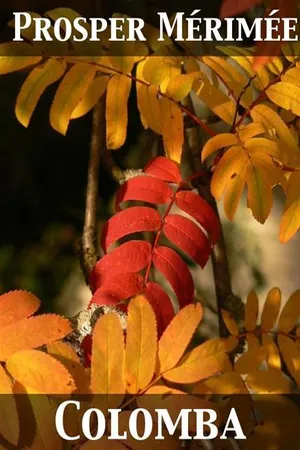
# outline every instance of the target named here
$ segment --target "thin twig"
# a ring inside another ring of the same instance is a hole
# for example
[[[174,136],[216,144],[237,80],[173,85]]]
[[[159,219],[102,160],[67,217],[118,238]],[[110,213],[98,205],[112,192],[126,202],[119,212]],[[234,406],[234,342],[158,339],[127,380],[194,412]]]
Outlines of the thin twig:
[[[92,131],[90,147],[90,156],[88,168],[88,174],[86,194],[86,201],[85,218],[81,246],[81,265],[87,284],[88,284],[89,276],[92,269],[96,263],[98,258],[96,233],[97,213],[98,191],[100,164],[101,150],[104,146],[104,132],[105,128],[103,125],[105,122],[104,116],[105,112],[105,104],[103,100],[100,100],[95,107],[93,111],[92,127]]]
[[[250,87],[252,81],[255,79],[256,75],[256,74],[252,76],[247,83],[243,88],[240,93],[237,99],[236,104],[235,113],[232,126],[231,129],[231,133],[234,129],[235,130],[236,125],[236,121],[241,100],[242,97],[248,88],[249,87]]]

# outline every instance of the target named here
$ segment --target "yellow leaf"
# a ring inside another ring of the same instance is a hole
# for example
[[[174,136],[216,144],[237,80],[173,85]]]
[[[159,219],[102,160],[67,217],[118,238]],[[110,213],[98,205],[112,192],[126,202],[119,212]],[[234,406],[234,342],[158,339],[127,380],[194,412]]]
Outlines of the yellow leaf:
[[[249,350],[249,351],[256,348],[260,346],[260,342],[258,337],[255,335],[251,333],[247,333],[246,336],[247,346],[247,350]]]
[[[268,355],[267,358],[267,363],[270,368],[281,370],[281,360],[279,352],[277,347],[274,341],[271,336],[265,333],[263,333],[262,338],[262,345],[267,348]]]
[[[36,56],[37,49],[32,46],[28,44],[19,42],[12,42],[0,44],[0,75],[6,74],[24,69],[24,68],[38,64],[41,60],[43,56]]]
[[[159,350],[158,352],[160,364],[160,370],[162,373],[175,367],[182,356],[202,318],[202,306],[197,302],[196,304],[189,305],[180,310],[178,314],[173,319],[164,332],[159,342]]]
[[[109,79],[109,76],[99,76],[94,79],[89,86],[84,96],[78,104],[74,110],[71,115],[71,119],[76,119],[85,115],[92,110],[98,101],[103,95],[106,90]]]
[[[168,157],[174,161],[180,163],[181,161],[181,156],[184,137],[183,115],[179,106],[174,102],[164,97],[159,99],[161,111],[162,130],[163,140],[165,150]]]
[[[300,68],[298,67],[294,67],[285,72],[281,77],[281,80],[284,82],[293,84],[299,87],[300,87]]]
[[[194,75],[181,74],[181,75],[171,78],[169,82],[167,87],[167,91],[171,98],[172,98],[176,101],[182,101],[190,92],[191,91],[193,82],[196,75],[192,74]]]
[[[131,79],[123,75],[114,75],[108,82],[106,102],[106,143],[108,149],[119,149],[124,143],[126,138],[128,117],[127,103],[131,88]]]
[[[130,301],[128,309],[127,331],[125,357],[125,374],[127,389],[129,393],[134,394],[146,387],[149,384],[153,377],[155,369],[157,352],[157,328],[155,315],[148,301],[143,295],[139,295]]]
[[[84,394],[89,393],[89,380],[85,369],[81,363],[79,357],[71,345],[62,341],[55,341],[55,342],[48,344],[47,347],[48,354],[54,357],[64,365],[74,380],[77,389],[75,393]]]
[[[207,141],[204,146],[201,153],[201,158],[202,162],[214,153],[219,150],[236,144],[238,143],[238,139],[237,138],[234,134],[230,133],[222,133],[215,136],[214,136]]]
[[[224,210],[226,215],[229,220],[233,220],[235,214],[239,204],[241,197],[243,193],[246,181],[246,173],[247,165],[241,169],[227,182],[226,189],[224,197]]]
[[[48,86],[54,83],[62,77],[66,69],[66,62],[50,58],[45,64],[33,69],[27,78],[22,87],[17,98],[15,110],[16,116],[19,121],[24,127],[28,126],[33,113],[40,98]]]
[[[174,76],[175,74],[180,75],[180,69],[181,59],[163,56],[151,56],[147,58],[143,67],[143,76],[146,81],[157,86],[157,87],[166,81],[168,83],[171,77],[171,72]]]
[[[33,440],[30,446],[30,450],[54,450],[61,450],[63,441],[57,432],[55,424],[55,417],[57,408],[47,395],[38,395],[32,394],[29,389],[28,396],[34,419],[35,433]],[[67,426],[65,429],[68,431]],[[65,426],[65,419],[64,424]]]
[[[248,295],[246,304],[245,309],[245,311],[244,326],[247,331],[253,331],[256,327],[256,325],[258,313],[259,304],[257,294],[253,291],[251,291]]]
[[[66,134],[73,111],[84,96],[88,88],[94,77],[96,72],[95,68],[88,64],[84,63],[78,63],[71,68],[64,77],[59,86],[50,109],[50,121],[51,125],[55,130],[64,135]]]
[[[242,378],[241,375],[235,372],[231,371],[217,376],[212,377],[206,380],[201,382],[195,386],[193,390],[193,394],[219,394],[223,395],[240,394],[247,394],[248,391]]]
[[[278,82],[271,86],[266,90],[266,94],[272,102],[279,106],[291,111],[298,116],[300,116],[300,87],[294,84],[289,83],[285,82]]]
[[[281,291],[275,287],[268,292],[266,300],[262,311],[261,322],[261,326],[262,330],[272,330],[275,324],[280,310],[281,302]]]
[[[124,367],[124,358],[125,354],[124,347],[124,339],[122,327],[119,319],[117,315],[113,313],[107,313],[98,319],[94,328],[93,335],[91,370],[91,389],[93,393],[106,394],[125,394]]]
[[[278,322],[278,329],[283,332],[287,333],[291,331],[295,327],[300,315],[300,290],[296,290],[289,298],[285,304],[280,315]]]
[[[259,370],[249,373],[246,379],[247,384],[255,393],[264,394],[284,394],[290,392],[290,383],[287,377],[286,378],[280,370],[272,369],[267,370]]]
[[[240,356],[235,363],[234,368],[235,371],[241,374],[246,374],[258,370],[259,367],[266,358],[267,356],[267,352],[265,347],[261,346],[262,347],[255,348],[251,350],[247,351]]]
[[[265,134],[266,130],[263,124],[259,122],[254,122],[246,125],[243,125],[237,128],[237,132],[239,139],[243,142],[245,142],[254,137],[258,135]]]
[[[292,339],[288,337],[283,335],[278,335],[278,346],[283,359],[288,369],[290,374],[295,380],[298,386],[300,386],[300,353],[295,343]]]
[[[267,155],[272,156],[273,156],[278,159],[280,158],[280,154],[279,149],[277,143],[268,139],[264,138],[251,138],[244,143],[244,147],[250,152],[253,153],[258,152],[262,152]]]
[[[16,291],[11,291],[0,296],[0,329],[3,329],[5,327],[28,317],[35,313],[39,309],[41,301],[33,294],[29,292],[20,290],[14,290]]]
[[[73,379],[65,367],[59,362],[56,359],[45,353],[37,350],[25,350],[14,354],[7,360],[6,367],[9,373],[20,383],[26,388],[32,389],[40,393],[44,393],[49,395],[60,394],[69,394],[73,392],[76,387]]]
[[[157,97],[157,87],[153,85],[148,86],[144,84],[136,82],[137,102],[138,107],[140,114],[141,121],[145,129],[150,128],[158,134],[162,134],[161,125],[161,116],[160,105],[159,101]],[[144,81],[143,74],[143,67],[146,61],[143,61],[138,64],[137,69],[137,79]]]
[[[223,57],[204,56],[202,59],[203,62],[215,72],[219,75],[220,79],[227,86],[230,92],[231,90],[238,98],[241,94],[240,102],[244,107],[248,108],[253,100],[253,91],[252,87],[249,87],[243,92],[244,87],[248,84],[248,79],[235,67],[231,64]]]
[[[110,56],[112,67],[119,71],[124,73],[125,74],[129,73],[132,71],[135,61],[135,57],[133,56]],[[118,54],[121,50],[126,52],[125,48],[125,44],[122,40],[122,42],[112,41],[110,44],[112,54]],[[130,42],[126,42],[127,45]]]
[[[248,206],[252,211],[253,215],[259,223],[264,223],[270,213],[273,203],[272,190],[271,192],[270,180],[266,171],[262,169],[260,165],[256,164],[253,157],[251,159],[252,164],[249,165],[247,169],[246,181],[248,189]]]
[[[281,242],[285,243],[295,235],[300,226],[300,176],[299,171],[294,171],[290,176],[288,181],[287,192],[287,197],[286,202],[281,220],[280,227],[280,231],[279,238]]]
[[[254,122],[258,122],[264,124],[266,128],[269,132],[275,131],[278,137],[283,143],[285,146],[289,147],[297,152],[297,144],[290,131],[287,126],[277,113],[266,105],[256,105],[250,112],[252,118]]]
[[[3,328],[0,337],[0,360],[4,361],[13,354],[20,351],[40,347],[46,344],[64,337],[71,332],[71,327],[68,320],[55,314],[45,314],[42,315],[24,319]]]
[[[19,437],[20,430],[18,413],[15,398],[13,395],[12,381],[0,363],[0,436],[3,437],[12,444],[17,445]]]
[[[226,188],[227,184],[231,178],[237,174],[249,164],[249,159],[241,146],[233,146],[228,150],[226,151],[217,165],[217,166],[211,181],[211,191],[214,196],[219,201],[225,188]]]
[[[221,311],[221,312],[223,320],[227,328],[231,335],[236,336],[239,334],[239,330],[235,320],[232,315],[228,311],[224,310]]]
[[[226,123],[232,125],[234,120],[236,107],[234,102],[229,98],[221,90],[209,83],[206,79],[200,86],[196,93],[200,100],[210,109]]]

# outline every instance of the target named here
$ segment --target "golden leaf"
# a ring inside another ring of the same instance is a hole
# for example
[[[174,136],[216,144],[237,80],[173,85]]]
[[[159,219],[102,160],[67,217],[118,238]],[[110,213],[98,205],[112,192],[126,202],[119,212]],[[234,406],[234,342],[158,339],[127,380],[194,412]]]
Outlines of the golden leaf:
[[[216,376],[212,377],[206,380],[201,382],[195,386],[193,390],[193,394],[220,394],[224,395],[237,394],[247,394],[248,390],[245,385],[245,383],[240,374],[232,371]]]
[[[300,178],[299,171],[294,171],[290,176],[288,180],[287,191],[287,195],[286,202],[280,224],[280,231],[279,238],[282,243],[286,242],[294,236],[300,226]]]
[[[290,383],[288,379],[280,370],[274,369],[270,369],[268,370],[259,370],[249,373],[246,379],[247,384],[255,393],[264,394],[282,394],[290,392]]]
[[[155,369],[157,352],[157,328],[155,315],[148,301],[142,294],[134,298],[130,301],[128,309],[127,329],[125,359],[125,374],[127,389],[129,393],[134,394],[146,387],[149,384],[153,377]]]
[[[78,104],[74,110],[71,115],[71,119],[76,119],[85,115],[92,110],[98,101],[103,95],[106,90],[109,79],[109,77],[103,75],[95,78],[90,84],[84,96]]]
[[[96,69],[92,66],[86,63],[79,63],[72,66],[72,67],[67,73],[62,80],[55,95],[50,111],[50,121],[51,125],[55,130],[64,135],[66,134],[73,111],[84,96],[96,73]]]
[[[274,341],[271,336],[265,333],[263,333],[262,338],[262,345],[267,348],[267,353],[268,353],[267,357],[267,361],[268,367],[275,369],[281,369],[281,360],[279,352],[277,347]]]
[[[265,138],[259,138],[255,137],[248,140],[244,143],[244,148],[252,154],[256,152],[261,152],[266,155],[272,156],[278,159],[280,158],[280,154],[278,146],[279,145],[275,142]]]
[[[287,333],[291,331],[295,327],[300,315],[300,290],[293,292],[285,304],[280,315],[278,322],[278,329],[283,332]]]
[[[255,334],[249,333],[246,334],[247,348],[249,351],[256,348],[260,346],[260,342],[258,337]]]
[[[34,314],[39,308],[41,303],[39,299],[33,294],[29,292],[20,290],[14,290],[16,291],[11,291],[0,296],[0,329],[13,324]]]
[[[271,188],[271,181],[268,175],[267,171],[263,170],[263,168],[257,159],[254,159],[255,155],[253,155],[251,160],[252,164],[248,165],[247,169],[246,180],[247,185],[248,189],[248,206],[252,211],[253,215],[259,223],[264,223],[272,210],[273,200]],[[270,159],[270,165],[273,163]]]
[[[37,64],[42,60],[42,56],[36,56],[37,49],[30,45],[25,43],[17,42],[12,42],[8,43],[4,43],[0,44],[0,75],[6,74],[24,69],[24,68],[32,66]]]
[[[270,99],[273,102],[277,105],[291,111],[298,116],[300,116],[300,87],[294,84],[286,82],[278,82],[272,85],[266,90],[266,94]]]
[[[15,398],[13,395],[12,381],[0,363],[0,436],[4,437],[6,440],[15,445],[17,445],[19,437],[20,430],[18,413]]]
[[[262,347],[255,348],[251,350],[247,351],[240,356],[238,358],[234,366],[234,370],[240,374],[244,374],[252,372],[258,370],[259,367],[266,358],[267,356],[267,351],[265,347],[261,346]]]
[[[248,295],[245,308],[245,312],[244,325],[246,330],[249,331],[253,331],[256,327],[256,325],[258,313],[259,304],[257,294],[253,291],[251,291]]]
[[[180,310],[178,314],[173,319],[164,332],[159,342],[159,348],[158,352],[160,364],[160,371],[162,373],[175,367],[182,356],[202,318],[202,306],[198,303],[187,306]]]
[[[39,347],[51,342],[62,338],[71,332],[70,322],[66,319],[55,314],[44,314],[37,316],[24,319],[7,326],[1,330],[0,337],[0,360],[4,361],[14,353]]]
[[[235,320],[231,314],[227,311],[226,310],[222,310],[221,312],[223,320],[227,328],[231,335],[236,336],[239,334],[239,330]]]
[[[233,220],[234,216],[236,212],[241,198],[244,190],[246,181],[247,165],[241,168],[232,178],[230,178],[226,186],[226,189],[224,197],[224,210],[226,215],[229,220]]]
[[[261,328],[264,330],[272,330],[275,324],[280,310],[281,302],[281,290],[275,287],[268,292],[266,300],[262,311],[261,322]]]
[[[288,369],[290,374],[294,378],[299,388],[300,384],[300,353],[294,341],[290,338],[284,335],[278,335],[278,346],[283,359]]]
[[[25,350],[14,354],[7,360],[6,367],[9,373],[20,383],[27,389],[50,395],[59,394],[71,394],[76,388],[74,381],[68,371],[61,363],[51,356],[43,352],[36,350]]]
[[[15,110],[16,116],[19,121],[24,127],[28,126],[33,113],[40,98],[48,86],[54,83],[62,77],[66,70],[66,63],[57,59],[51,59],[46,60],[46,63],[33,69],[27,78],[22,87],[17,98]]]
[[[161,111],[162,130],[163,140],[165,150],[168,157],[174,161],[180,163],[181,161],[182,148],[184,139],[184,134],[183,115],[181,110],[179,106],[174,102],[164,97],[159,99]]]
[[[237,138],[234,134],[230,133],[222,133],[215,136],[214,136],[207,141],[204,146],[201,153],[201,158],[202,162],[214,153],[219,150],[236,144],[238,143],[238,139]]]
[[[127,103],[131,88],[131,79],[123,75],[115,75],[110,78],[107,86],[106,109],[106,143],[108,149],[119,149],[124,143],[126,138],[128,117]]]
[[[93,393],[106,394],[125,394],[124,365],[124,356],[125,356],[123,331],[121,325],[120,320],[116,314],[112,313],[107,313],[98,319],[93,331],[92,357],[91,364],[91,389]]]
[[[300,87],[300,68],[298,67],[293,67],[284,73],[281,77],[281,81],[293,84],[299,87]]]
[[[173,99],[178,102],[183,100],[190,92],[191,91],[194,79],[197,75],[195,74],[191,75],[187,74],[181,74],[170,79],[170,80],[167,86],[167,92],[170,96]]]
[[[262,123],[258,122],[253,122],[246,125],[242,125],[237,128],[237,132],[239,139],[243,142],[245,142],[254,137],[258,135],[265,134],[266,130],[264,125]]]

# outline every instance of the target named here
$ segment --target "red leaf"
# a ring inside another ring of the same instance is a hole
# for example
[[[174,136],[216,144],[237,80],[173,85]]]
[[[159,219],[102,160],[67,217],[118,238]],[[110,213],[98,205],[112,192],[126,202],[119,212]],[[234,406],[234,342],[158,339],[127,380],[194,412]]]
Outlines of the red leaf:
[[[161,272],[170,283],[178,299],[180,307],[181,308],[189,304],[193,301],[194,291],[194,283],[190,272],[187,266],[182,259],[173,249],[163,246],[158,246],[153,253],[153,263],[157,270]]]
[[[154,231],[159,229],[161,222],[160,216],[156,210],[150,207],[138,206],[134,206],[132,207],[120,212],[106,222],[102,232],[102,249],[106,252],[108,247],[113,243],[125,236],[136,232],[145,231]]]
[[[254,6],[263,2],[263,0],[238,0],[240,1],[232,0],[223,0],[223,2],[221,8],[220,15],[221,19],[228,17],[235,16],[240,14],[250,9]]]
[[[82,350],[85,362],[85,367],[90,367],[91,363],[92,344],[92,336],[90,335],[86,335],[82,341],[80,345],[81,350]]]
[[[119,189],[116,196],[116,210],[120,210],[119,206],[120,202],[132,200],[138,201],[142,201],[155,204],[165,204],[170,201],[173,194],[172,189],[168,185],[168,184],[159,179],[153,177],[141,175],[131,179],[124,183]]]
[[[151,260],[152,250],[151,244],[149,242],[137,240],[134,240],[123,244],[110,253],[105,255],[98,261],[93,270],[90,277],[90,285],[95,289],[102,286],[105,280],[112,277],[117,274],[132,272],[138,272],[146,267]]]
[[[215,213],[210,205],[201,197],[195,193],[190,191],[181,191],[176,194],[175,203],[179,208],[187,213],[196,220],[197,220],[200,224],[208,233],[210,235],[213,246],[220,237],[220,224],[218,219]]]
[[[207,238],[200,228],[188,218],[175,214],[171,214],[166,217],[163,230],[167,238],[186,253],[203,268],[207,263],[211,250],[210,244]]]
[[[156,283],[152,282],[148,282],[143,292],[146,297],[151,305],[155,313],[157,321],[157,327],[159,338],[165,329],[174,317],[174,309],[171,301],[169,297],[165,291]]]
[[[181,181],[181,176],[179,168],[177,164],[173,161],[165,157],[159,156],[148,163],[144,170],[145,173],[152,176],[164,181],[179,184]]]
[[[143,278],[141,275],[134,273],[121,273],[123,274],[118,274],[110,278],[98,289],[96,291],[92,298],[91,303],[95,303],[99,305],[115,305],[121,301],[138,294],[142,291],[143,287]],[[118,305],[122,309],[126,309],[127,305],[124,305],[126,308],[123,308],[123,305]]]

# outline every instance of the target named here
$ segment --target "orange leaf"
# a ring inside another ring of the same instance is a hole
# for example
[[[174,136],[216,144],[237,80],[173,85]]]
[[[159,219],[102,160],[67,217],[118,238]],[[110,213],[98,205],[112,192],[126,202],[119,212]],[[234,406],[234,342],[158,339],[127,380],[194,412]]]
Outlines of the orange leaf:
[[[11,324],[3,329],[0,335],[0,360],[4,361],[14,353],[24,350],[40,347],[46,344],[64,337],[71,332],[71,327],[68,320],[54,314],[45,314],[43,315],[24,319],[15,324]]]
[[[48,353],[54,357],[64,365],[67,369],[73,378],[75,382],[77,388],[76,393],[84,394],[89,392],[89,379],[86,370],[82,364],[81,365],[80,359],[71,345],[62,341],[57,341],[47,345],[47,349]]]
[[[267,352],[265,347],[261,346],[248,351],[244,353],[239,357],[235,363],[235,368],[234,366],[235,371],[241,374],[244,374],[258,370],[261,364],[267,357]]]
[[[128,309],[127,330],[125,358],[125,374],[127,387],[127,391],[133,394],[146,387],[153,378],[156,363],[157,347],[157,328],[155,315],[148,301],[142,294],[134,298],[130,301]]]
[[[106,394],[125,394],[125,385],[123,372],[124,368],[124,358],[125,354],[124,347],[124,339],[123,332],[120,321],[117,315],[113,313],[107,313],[99,318],[94,328],[93,335],[91,370],[91,389],[93,393]]]
[[[239,330],[236,323],[234,318],[233,317],[228,311],[224,310],[221,311],[221,312],[223,320],[227,328],[231,335],[236,336],[239,334]]]
[[[178,362],[182,356],[202,318],[203,311],[201,305],[198,303],[194,305],[189,305],[182,309],[180,311],[171,322],[163,334],[159,342],[159,350],[158,352],[161,372],[172,369]]]
[[[4,437],[7,440],[16,446],[19,438],[20,429],[19,424],[19,420],[15,398],[12,394],[13,394],[12,382],[10,378],[4,369],[0,363],[0,436]]]
[[[76,387],[73,379],[65,367],[53,357],[43,352],[36,350],[25,350],[14,354],[7,360],[6,367],[9,373],[21,384],[28,390],[33,390],[40,393],[44,393],[49,395],[54,394],[69,394],[73,392]]]
[[[280,370],[274,369],[267,370],[260,370],[252,372],[247,376],[246,381],[248,386],[255,392],[261,394],[282,394],[290,392],[290,381],[284,375]]]
[[[1,329],[20,320],[28,317],[35,313],[39,309],[40,305],[40,300],[34,295],[29,292],[24,291],[20,290],[15,290],[17,291],[12,291],[0,296],[0,327]]]
[[[245,314],[244,325],[246,330],[248,331],[252,331],[256,328],[256,324],[258,312],[258,298],[255,292],[251,291],[248,295],[245,310]]]

